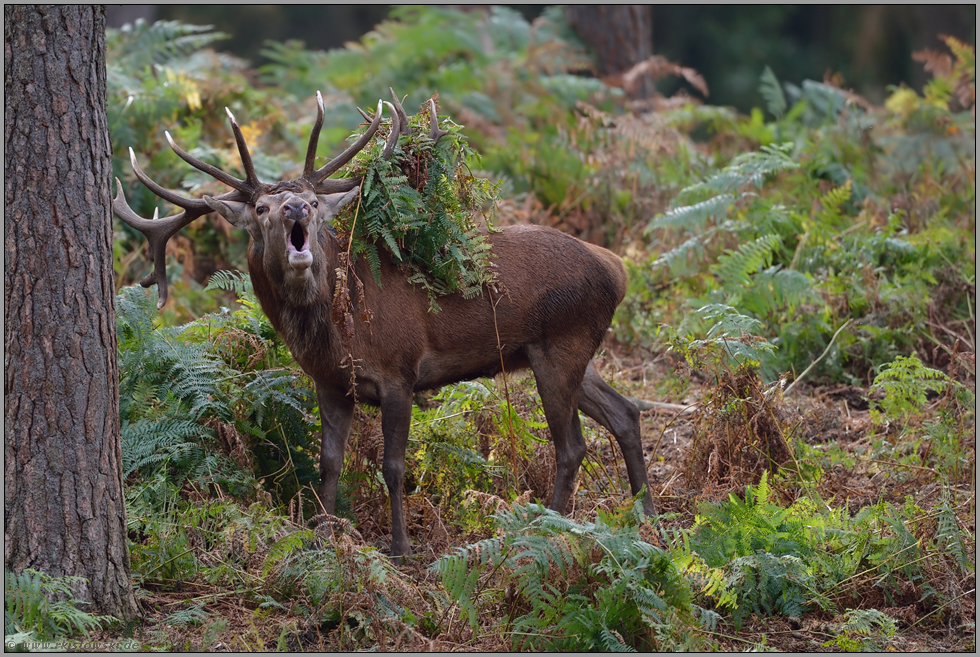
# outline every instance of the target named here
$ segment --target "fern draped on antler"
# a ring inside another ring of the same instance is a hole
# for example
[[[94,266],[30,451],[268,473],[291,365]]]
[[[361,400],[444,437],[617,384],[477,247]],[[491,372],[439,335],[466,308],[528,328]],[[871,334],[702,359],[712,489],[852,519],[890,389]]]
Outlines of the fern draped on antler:
[[[345,178],[362,177],[359,203],[352,203],[334,219],[334,226],[354,256],[367,256],[377,284],[381,285],[379,247],[387,249],[395,261],[407,265],[410,270],[409,281],[426,289],[433,309],[439,309],[435,298],[458,291],[468,298],[480,294],[483,286],[493,281],[489,243],[479,228],[476,218],[481,215],[491,231],[496,188],[489,180],[475,177],[467,166],[467,159],[474,154],[461,135],[459,126],[447,119],[440,125],[434,111],[436,96],[415,116],[406,117],[396,99],[397,109],[369,143],[342,171]],[[396,139],[391,136],[396,131],[401,134]]]

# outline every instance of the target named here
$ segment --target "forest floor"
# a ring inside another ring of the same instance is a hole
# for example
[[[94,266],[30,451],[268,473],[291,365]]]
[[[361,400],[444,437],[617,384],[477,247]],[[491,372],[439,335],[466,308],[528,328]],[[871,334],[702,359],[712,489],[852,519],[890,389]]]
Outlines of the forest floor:
[[[449,609],[431,626],[373,618],[366,590],[347,591],[347,622],[309,623],[308,609],[280,598],[276,604],[262,603],[263,581],[270,577],[257,553],[236,567],[250,572],[251,586],[233,589],[208,583],[206,576],[164,587],[148,586],[138,591],[144,617],[133,635],[148,649],[230,651],[366,649],[439,651],[510,650],[511,646],[498,628],[499,618],[482,619],[477,632]],[[845,386],[812,387],[802,383],[790,396],[779,396],[770,409],[791,444],[809,444],[809,457],[822,471],[809,490],[831,507],[845,507],[852,516],[864,507],[885,502],[900,506],[911,500],[924,510],[936,506],[944,486],[934,469],[882,457],[871,449],[876,430],[868,409],[867,390]],[[702,503],[724,500],[758,482],[757,473],[729,471],[727,478],[691,472],[698,436],[707,434],[703,406],[718,385],[693,375],[686,366],[663,355],[648,361],[606,350],[598,361],[601,374],[625,395],[662,404],[661,408],[641,412],[642,435],[653,497],[670,528],[690,528]],[[932,574],[946,581],[910,582],[885,596],[872,576],[857,577],[836,595],[837,609],[878,609],[896,621],[895,631],[869,647],[898,651],[972,651],[975,645],[975,575],[952,572]],[[437,558],[493,534],[461,527],[445,518],[447,511],[421,493],[407,495],[409,532],[414,554],[405,565],[396,566],[395,583],[407,592],[400,600],[417,600],[416,618],[433,618],[432,590],[440,589],[439,577],[428,569]],[[737,631],[725,617],[708,636],[716,650],[837,651],[848,644],[841,642],[842,614],[816,609],[797,617],[751,615]],[[595,518],[597,509],[613,510],[630,496],[625,467],[611,436],[588,421],[586,430],[589,452],[568,515],[582,522]],[[386,554],[390,538],[387,499],[378,483],[358,490],[351,500],[357,530],[346,524],[351,540],[344,545],[370,546]],[[968,457],[968,473],[947,485],[953,487],[958,520],[965,536],[976,537],[975,434],[972,443],[959,446]],[[554,458],[551,443],[541,443],[532,458],[521,459],[522,479],[531,489],[522,500],[547,499],[553,480]],[[369,411],[358,413],[349,448],[357,461],[380,463],[380,415]],[[800,477],[776,471],[771,479],[777,502],[787,506],[804,493]],[[511,376],[511,401],[523,416],[531,403],[529,379]],[[647,541],[664,548],[663,534],[649,525],[642,532]],[[922,599],[929,585],[944,594],[942,608]],[[202,563],[215,562],[203,546],[197,556]],[[897,437],[896,430],[885,428],[885,439]],[[975,541],[967,544],[975,565]],[[188,607],[203,610],[196,620]],[[800,469],[789,460],[788,470]]]
[[[819,451],[841,450],[816,484],[816,492],[833,507],[844,506],[853,516],[863,507],[885,501],[899,506],[910,497],[922,509],[936,505],[942,488],[933,469],[868,457],[875,431],[868,405],[868,391],[851,385],[811,386],[801,383],[796,393],[777,402],[780,425]],[[648,473],[659,511],[678,513],[678,524],[690,527],[700,502],[721,500],[731,492],[741,494],[749,481],[730,481],[726,487],[695,485],[688,478],[697,429],[697,416],[650,410],[641,413]],[[958,613],[942,623],[928,622],[927,611],[911,585],[904,599],[886,602],[869,579],[866,590],[854,589],[849,607],[878,609],[898,620],[897,632],[880,649],[900,651],[973,651],[975,644],[976,599],[974,574],[965,581],[958,581],[955,588],[969,593],[955,605]],[[736,632],[730,626],[714,636],[723,650],[736,651],[764,647],[775,651],[802,652],[841,650],[825,645],[837,636],[841,619],[829,612],[813,612],[796,619],[755,616]],[[697,408],[714,387],[710,382],[693,379],[683,396],[664,394],[664,382],[678,381],[675,369],[686,370],[685,366],[665,361],[648,363],[612,357],[602,372],[607,375],[618,370],[624,374],[609,377],[635,398],[672,402],[687,408]],[[961,446],[972,456],[970,483],[961,486],[962,499],[967,500],[958,519],[971,536],[976,536],[975,433],[971,444]],[[787,506],[803,491],[788,485],[775,488]]]

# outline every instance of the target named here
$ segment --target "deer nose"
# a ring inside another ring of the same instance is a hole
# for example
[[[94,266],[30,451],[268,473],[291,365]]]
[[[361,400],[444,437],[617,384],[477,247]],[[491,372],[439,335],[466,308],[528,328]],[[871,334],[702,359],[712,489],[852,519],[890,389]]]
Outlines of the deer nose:
[[[284,217],[293,221],[297,221],[307,217],[310,213],[310,207],[305,201],[299,201],[287,203],[283,209],[283,215]]]

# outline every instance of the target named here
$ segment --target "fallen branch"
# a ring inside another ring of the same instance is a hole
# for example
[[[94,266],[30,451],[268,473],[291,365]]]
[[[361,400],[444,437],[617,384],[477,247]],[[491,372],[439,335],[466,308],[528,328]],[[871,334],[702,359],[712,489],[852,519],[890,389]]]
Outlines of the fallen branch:
[[[629,397],[625,397],[641,411],[651,410],[662,413],[677,413],[681,415],[691,415],[695,413],[697,409],[696,405],[684,405],[652,401]]]

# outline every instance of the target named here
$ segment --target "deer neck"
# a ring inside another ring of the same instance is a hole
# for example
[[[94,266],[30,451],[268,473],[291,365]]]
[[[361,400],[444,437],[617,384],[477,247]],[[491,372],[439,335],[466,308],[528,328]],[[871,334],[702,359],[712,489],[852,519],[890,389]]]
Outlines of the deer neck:
[[[317,382],[333,377],[331,363],[339,362],[341,357],[338,346],[340,342],[338,329],[332,323],[330,315],[335,282],[331,274],[337,267],[338,246],[329,236],[320,235],[321,252],[316,255],[313,267],[314,289],[299,293],[285,284],[283,273],[277,260],[268,257],[261,243],[251,240],[248,251],[248,264],[254,292],[263,310],[300,365]]]

